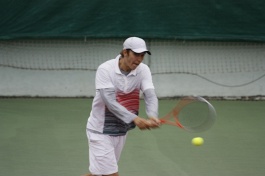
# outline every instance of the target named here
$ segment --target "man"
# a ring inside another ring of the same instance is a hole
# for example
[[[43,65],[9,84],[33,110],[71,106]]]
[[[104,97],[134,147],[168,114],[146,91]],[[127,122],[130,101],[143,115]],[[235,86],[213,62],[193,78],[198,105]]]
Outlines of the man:
[[[142,62],[146,53],[151,55],[150,51],[147,50],[145,42],[143,39],[136,37],[129,37],[123,44],[123,49],[120,54],[114,59],[105,62],[98,67],[96,75],[96,94],[93,101],[92,108],[87,124],[87,134],[89,142],[89,169],[91,174],[86,174],[92,176],[119,176],[118,171],[118,163],[120,155],[125,143],[127,132],[136,126],[142,130],[153,128],[157,128],[160,124],[158,118],[158,100],[154,90],[151,73],[149,67]],[[150,119],[145,119],[138,116],[139,108],[139,101],[140,91],[142,91],[144,96],[147,114]]]

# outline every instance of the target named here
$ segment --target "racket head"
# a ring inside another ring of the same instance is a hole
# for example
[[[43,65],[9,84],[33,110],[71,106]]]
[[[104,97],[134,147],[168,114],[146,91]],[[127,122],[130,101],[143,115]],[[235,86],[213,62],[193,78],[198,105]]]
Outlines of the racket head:
[[[180,100],[174,109],[164,117],[160,119],[162,123],[176,126],[190,132],[200,132],[208,130],[215,123],[216,119],[216,113],[215,109],[208,101],[201,97],[197,96],[188,96],[190,97],[185,97]]]

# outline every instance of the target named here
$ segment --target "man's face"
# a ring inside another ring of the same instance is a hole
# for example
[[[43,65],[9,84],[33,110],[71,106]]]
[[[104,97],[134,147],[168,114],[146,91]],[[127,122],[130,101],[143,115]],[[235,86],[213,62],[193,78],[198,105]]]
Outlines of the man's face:
[[[145,52],[141,53],[136,53],[130,50],[128,51],[126,51],[124,52],[125,62],[127,66],[127,68],[128,66],[130,70],[132,70],[136,69],[139,64],[143,61],[145,54]]]

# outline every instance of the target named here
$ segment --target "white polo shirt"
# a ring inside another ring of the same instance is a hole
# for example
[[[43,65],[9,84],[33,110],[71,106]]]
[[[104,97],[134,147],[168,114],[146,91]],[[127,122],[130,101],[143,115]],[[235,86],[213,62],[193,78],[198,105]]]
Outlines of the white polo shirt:
[[[99,89],[111,88],[115,89],[116,96],[116,100],[129,111],[137,116],[139,111],[140,101],[140,91],[144,92],[147,89],[154,89],[151,73],[149,68],[146,64],[142,63],[138,65],[136,69],[131,71],[127,76],[121,73],[119,66],[119,62],[120,54],[114,59],[112,59],[100,65],[97,70],[96,77],[96,94],[94,98],[92,106],[92,110],[89,117],[87,125],[87,129],[93,132],[106,134],[113,135],[126,135],[127,131],[135,127],[133,122],[134,117],[126,117],[125,119],[121,119],[117,117],[107,109],[107,108],[99,93]]]

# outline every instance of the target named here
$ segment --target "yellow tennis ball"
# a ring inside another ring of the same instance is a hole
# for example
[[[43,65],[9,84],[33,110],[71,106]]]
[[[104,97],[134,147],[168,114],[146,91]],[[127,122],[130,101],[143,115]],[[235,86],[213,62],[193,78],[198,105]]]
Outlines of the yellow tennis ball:
[[[196,137],[192,139],[192,144],[196,146],[200,146],[204,143],[204,139],[200,137]]]

